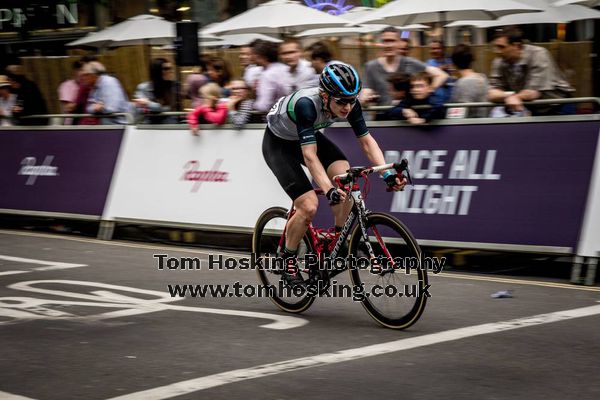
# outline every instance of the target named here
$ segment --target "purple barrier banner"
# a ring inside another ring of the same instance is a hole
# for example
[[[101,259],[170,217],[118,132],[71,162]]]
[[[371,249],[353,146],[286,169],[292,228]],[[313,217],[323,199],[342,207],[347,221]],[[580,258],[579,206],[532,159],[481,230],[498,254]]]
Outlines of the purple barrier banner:
[[[407,224],[416,237],[423,240],[490,243],[566,247],[576,248],[583,220],[600,128],[600,121],[567,122],[413,127],[376,127],[369,129],[385,153],[387,162],[394,162],[404,158],[408,158],[414,185],[403,192],[387,193],[383,182],[378,176],[371,176],[371,189],[366,202],[368,209],[391,213]],[[344,152],[352,165],[370,165],[357,144],[350,128],[330,128],[325,132]],[[332,217],[328,207],[321,206],[315,220],[316,226],[332,226]]]
[[[0,130],[0,209],[9,209],[78,214],[101,216],[103,211],[124,131],[124,128],[105,130]]]

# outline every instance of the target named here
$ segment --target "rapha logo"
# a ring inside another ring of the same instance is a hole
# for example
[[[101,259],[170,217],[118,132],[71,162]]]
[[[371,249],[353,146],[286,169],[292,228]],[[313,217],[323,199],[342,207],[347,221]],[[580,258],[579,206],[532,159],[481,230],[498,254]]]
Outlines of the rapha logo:
[[[55,156],[51,155],[47,155],[41,165],[36,165],[36,157],[25,157],[21,162],[22,167],[21,167],[17,175],[24,175],[29,176],[25,184],[26,185],[34,185],[36,180],[38,176],[59,176],[58,167],[54,166],[50,166]]]
[[[223,161],[222,159],[217,159],[210,170],[199,170],[199,161],[193,160],[186,162],[183,168],[185,171],[181,179],[185,181],[193,181],[194,183],[190,192],[198,192],[202,182],[227,182],[229,173],[218,170]]]

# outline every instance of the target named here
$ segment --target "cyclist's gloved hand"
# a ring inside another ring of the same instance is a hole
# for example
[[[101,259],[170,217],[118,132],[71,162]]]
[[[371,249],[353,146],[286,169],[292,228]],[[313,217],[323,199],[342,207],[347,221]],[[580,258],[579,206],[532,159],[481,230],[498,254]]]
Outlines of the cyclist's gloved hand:
[[[386,171],[384,175],[384,180],[389,190],[402,190],[406,183],[406,179],[403,175],[394,173],[390,171]]]
[[[384,179],[384,180],[389,188],[394,188],[392,187],[396,186],[396,181],[397,175],[395,174],[388,174]]]
[[[341,195],[337,190],[337,189],[333,187],[331,188],[330,188],[326,195],[326,197],[329,201],[330,206],[331,205],[335,205],[340,203],[341,199]]]

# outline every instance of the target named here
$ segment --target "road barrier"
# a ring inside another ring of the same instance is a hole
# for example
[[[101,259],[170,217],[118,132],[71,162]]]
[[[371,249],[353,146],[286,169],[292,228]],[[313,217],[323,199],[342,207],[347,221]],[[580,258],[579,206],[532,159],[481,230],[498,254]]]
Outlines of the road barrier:
[[[600,253],[600,114],[490,119],[448,119],[422,126],[411,126],[398,121],[368,122],[369,129],[384,151],[388,162],[408,158],[415,185],[402,192],[392,194],[385,192],[383,183],[374,177],[368,203],[372,210],[393,213],[410,227],[422,245],[472,249],[540,252],[575,256],[577,261],[588,263],[588,284]],[[199,136],[191,135],[186,125],[4,127],[0,129],[0,213],[99,220],[102,225],[98,236],[109,240],[116,223],[131,223],[230,232],[250,233],[259,214],[270,206],[290,207],[290,202],[263,160],[261,148],[264,124],[252,124],[239,131],[231,126],[203,126]],[[326,134],[341,147],[353,165],[367,164],[347,123],[337,123],[326,129]],[[327,207],[320,207],[314,223],[329,227],[333,221]]]

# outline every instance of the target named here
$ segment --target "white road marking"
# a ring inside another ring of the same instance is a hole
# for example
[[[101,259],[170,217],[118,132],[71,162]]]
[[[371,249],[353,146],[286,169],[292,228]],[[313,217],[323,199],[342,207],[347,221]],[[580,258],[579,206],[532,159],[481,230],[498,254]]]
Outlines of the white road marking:
[[[386,355],[390,353],[477,336],[579,318],[600,314],[600,305],[586,307],[497,322],[478,325],[455,329],[373,345],[289,360],[242,369],[234,370],[184,381],[156,388],[111,398],[110,400],[157,400],[175,397],[227,384],[305,369],[381,355]]]
[[[61,235],[5,230],[0,230],[0,234],[20,236],[37,237],[97,244],[102,245],[123,247],[145,249],[160,251],[171,251],[175,253],[189,253],[207,255],[219,255],[237,257],[247,257],[249,253],[243,253],[227,251],[220,251],[216,252],[207,250],[194,249],[178,246],[161,246],[114,241],[107,241],[95,239],[71,237],[66,237]],[[492,276],[485,276],[473,274],[462,274],[451,272],[453,273],[430,274],[430,276],[434,276],[453,279],[462,279],[492,282],[518,284],[585,291],[600,291],[600,287],[594,286],[584,286],[569,284],[520,279],[511,279]]]
[[[40,264],[44,265],[57,264],[57,262],[48,261],[44,260],[33,259],[17,257],[10,256],[0,255],[0,259],[6,260],[9,261],[20,262],[32,264]]]
[[[16,395],[9,393],[0,391],[0,399],[5,400],[34,400],[34,399],[22,396]]]
[[[0,325],[26,320],[42,319],[49,320],[61,320],[98,321],[115,318],[164,311],[182,311],[262,319],[273,321],[259,326],[268,329],[282,330],[296,328],[309,323],[306,319],[284,315],[228,309],[222,309],[165,304],[183,300],[183,298],[172,297],[166,292],[142,289],[96,282],[67,280],[37,280],[14,283],[7,287],[12,289],[60,297],[75,298],[79,301],[70,301],[59,299],[46,299],[23,297],[0,297],[0,316],[11,318],[11,320],[1,321]],[[82,316],[72,314],[64,310],[58,310],[48,307],[57,305],[62,306],[84,306],[110,308],[119,310],[92,315]],[[40,287],[49,285],[67,285],[82,286],[103,289],[90,291],[86,293],[52,289]],[[132,296],[121,294],[123,292],[138,295]]]
[[[0,260],[3,260],[15,262],[19,262],[29,264],[40,264],[44,266],[29,269],[31,270],[18,270],[4,271],[0,272],[0,276],[5,275],[10,275],[26,273],[30,273],[36,271],[44,271],[66,269],[72,268],[83,267],[87,266],[87,264],[77,264],[53,261],[42,260],[25,258],[2,255],[0,255]]]
[[[457,273],[443,274],[434,275],[436,274],[430,275],[430,276],[454,279],[460,279],[481,281],[503,283],[523,285],[528,285],[546,287],[568,289],[572,290],[591,291],[600,292],[600,287],[596,286],[580,286],[567,283],[552,282],[534,281],[509,278],[461,274]]]
[[[0,229],[0,234],[19,236],[46,238],[52,239],[72,241],[84,243],[91,243],[99,245],[123,247],[131,248],[146,249],[158,251],[171,251],[179,253],[187,253],[209,255],[219,255],[237,257],[245,257],[249,254],[224,250],[214,251],[210,251],[206,249],[188,248],[175,245],[170,246],[166,245],[153,245],[149,244],[133,243],[115,240],[110,241],[95,239],[74,237],[55,234],[51,234],[28,232],[13,231]]]
[[[12,271],[8,271],[0,272],[0,276],[11,275],[26,273],[30,272],[29,271],[17,270],[10,270]]]

